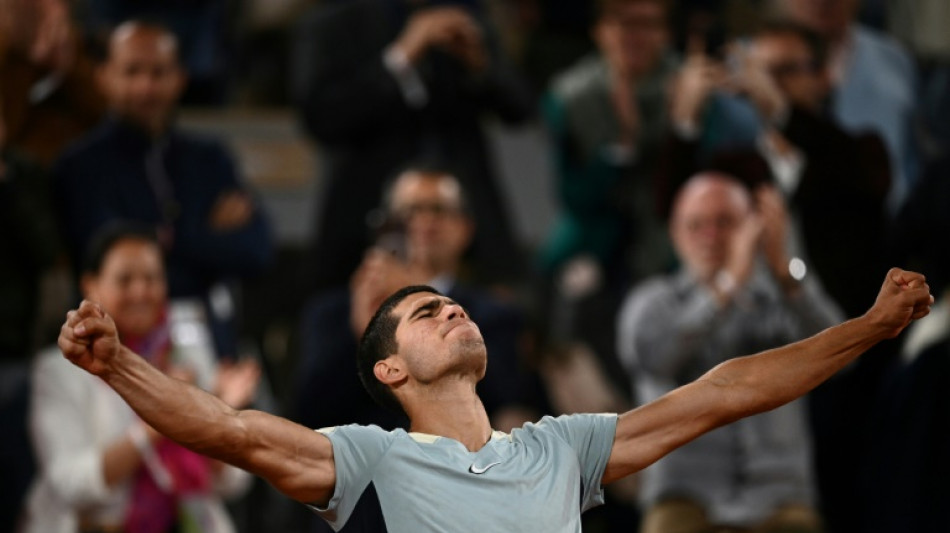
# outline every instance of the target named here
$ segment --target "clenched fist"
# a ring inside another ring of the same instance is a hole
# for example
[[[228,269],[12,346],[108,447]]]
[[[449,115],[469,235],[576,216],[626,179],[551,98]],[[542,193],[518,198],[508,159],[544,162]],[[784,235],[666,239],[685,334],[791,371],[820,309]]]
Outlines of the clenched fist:
[[[924,276],[918,273],[892,268],[888,273],[874,304],[865,315],[875,324],[883,330],[886,338],[893,338],[912,321],[923,317],[929,314],[930,308],[934,301]]]
[[[78,366],[95,375],[102,376],[110,371],[112,362],[119,352],[121,346],[114,321],[95,303],[84,299],[77,310],[68,311],[66,321],[61,329],[58,344],[65,357]]]

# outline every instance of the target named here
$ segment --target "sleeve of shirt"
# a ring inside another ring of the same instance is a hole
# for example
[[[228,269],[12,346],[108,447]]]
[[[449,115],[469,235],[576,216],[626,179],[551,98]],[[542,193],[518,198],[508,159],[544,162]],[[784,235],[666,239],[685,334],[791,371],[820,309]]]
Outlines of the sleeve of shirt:
[[[335,531],[339,531],[347,522],[362,494],[371,481],[377,464],[385,455],[393,441],[393,435],[375,426],[348,425],[316,430],[326,435],[330,439],[333,449],[336,478],[334,492],[326,507],[309,504],[310,509],[325,520]]]
[[[102,462],[103,450],[97,445],[89,412],[93,411],[92,418],[107,416],[95,408],[87,393],[90,381],[98,378],[84,374],[55,351],[45,351],[38,356],[33,368],[30,419],[32,439],[44,480],[64,505],[77,510],[106,501],[110,493],[102,474]]]
[[[615,437],[617,420],[617,414],[575,414],[556,417],[546,416],[537,425],[539,430],[551,432],[568,444],[576,454],[580,470],[582,489],[580,505],[582,512],[604,503],[604,492],[601,482],[612,448]]]

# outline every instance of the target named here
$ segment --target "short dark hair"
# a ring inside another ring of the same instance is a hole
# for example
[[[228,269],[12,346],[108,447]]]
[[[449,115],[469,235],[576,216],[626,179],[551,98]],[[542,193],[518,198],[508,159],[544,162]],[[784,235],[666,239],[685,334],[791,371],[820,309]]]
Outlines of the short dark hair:
[[[95,232],[86,249],[81,273],[97,275],[100,271],[107,255],[118,242],[127,240],[142,241],[153,245],[157,248],[161,249],[156,233],[153,227],[140,222],[125,220],[116,220],[108,223]]]
[[[358,375],[364,387],[373,399],[382,406],[402,415],[407,414],[390,388],[375,378],[374,365],[379,361],[398,351],[398,345],[395,338],[399,317],[393,316],[392,312],[407,296],[417,293],[424,292],[441,295],[439,291],[427,285],[415,285],[402,288],[388,297],[379,307],[368,324],[361,338],[357,352]]]
[[[829,44],[827,39],[817,32],[797,22],[784,18],[767,18],[760,23],[753,34],[753,38],[782,35],[795,37],[804,43],[810,52],[812,66],[816,71],[825,67],[829,58]]]
[[[669,16],[671,7],[670,0],[597,0],[593,6],[593,21],[599,21],[608,16],[614,14],[614,10],[619,6],[635,3],[650,3],[659,5]]]

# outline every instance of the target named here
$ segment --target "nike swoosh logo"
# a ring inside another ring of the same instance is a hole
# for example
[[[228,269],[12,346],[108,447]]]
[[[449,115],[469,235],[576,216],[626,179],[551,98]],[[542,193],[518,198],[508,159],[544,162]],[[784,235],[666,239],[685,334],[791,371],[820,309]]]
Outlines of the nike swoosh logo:
[[[470,466],[469,471],[474,474],[483,474],[489,469],[496,465],[501,464],[501,461],[495,461],[484,466],[480,468],[473,464]]]

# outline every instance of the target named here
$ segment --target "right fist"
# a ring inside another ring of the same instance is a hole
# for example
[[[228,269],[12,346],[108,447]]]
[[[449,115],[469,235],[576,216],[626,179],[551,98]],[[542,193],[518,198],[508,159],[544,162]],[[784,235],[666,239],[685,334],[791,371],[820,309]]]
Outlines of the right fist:
[[[58,344],[65,357],[78,366],[95,375],[102,376],[109,371],[112,361],[118,353],[121,346],[114,321],[94,302],[84,300],[77,310],[68,311],[66,321],[61,329]]]

